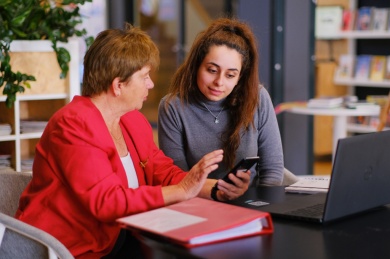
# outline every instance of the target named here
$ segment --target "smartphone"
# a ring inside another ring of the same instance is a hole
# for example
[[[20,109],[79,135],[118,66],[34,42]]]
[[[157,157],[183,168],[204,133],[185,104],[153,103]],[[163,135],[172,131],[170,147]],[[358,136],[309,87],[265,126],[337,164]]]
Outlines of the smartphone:
[[[233,184],[233,183],[228,177],[229,174],[231,173],[235,174],[239,171],[246,171],[248,170],[255,164],[259,161],[259,157],[257,156],[255,157],[248,157],[244,158],[235,165],[222,179],[223,180],[228,183]]]

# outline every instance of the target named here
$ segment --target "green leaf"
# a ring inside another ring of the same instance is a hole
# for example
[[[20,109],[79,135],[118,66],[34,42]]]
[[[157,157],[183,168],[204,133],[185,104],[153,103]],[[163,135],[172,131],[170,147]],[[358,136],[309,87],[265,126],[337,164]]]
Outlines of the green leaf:
[[[26,11],[18,16],[17,16],[11,20],[12,27],[13,26],[17,26],[15,27],[21,26],[29,15],[31,11],[32,10],[28,10]]]
[[[6,6],[10,4],[11,4],[12,0],[0,0],[0,6]]]
[[[65,48],[62,47],[58,48],[58,50],[57,55],[61,61],[62,62],[66,63],[70,62],[71,58],[70,53]]]
[[[24,85],[28,88],[29,88],[30,90],[31,86],[29,82],[24,82],[23,85]]]
[[[85,43],[86,43],[88,49],[90,46],[91,46],[94,41],[94,38],[91,36],[85,39]]]
[[[28,35],[24,32],[14,27],[12,29],[15,34],[21,39],[25,39],[27,36]]]

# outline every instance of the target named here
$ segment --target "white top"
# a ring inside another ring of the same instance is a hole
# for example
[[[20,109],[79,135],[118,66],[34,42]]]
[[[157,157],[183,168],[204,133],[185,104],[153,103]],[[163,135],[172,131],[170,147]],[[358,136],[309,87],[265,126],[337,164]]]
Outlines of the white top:
[[[138,188],[139,186],[138,180],[134,165],[129,153],[124,157],[120,157],[123,165],[126,172],[127,177],[128,181],[129,188]]]

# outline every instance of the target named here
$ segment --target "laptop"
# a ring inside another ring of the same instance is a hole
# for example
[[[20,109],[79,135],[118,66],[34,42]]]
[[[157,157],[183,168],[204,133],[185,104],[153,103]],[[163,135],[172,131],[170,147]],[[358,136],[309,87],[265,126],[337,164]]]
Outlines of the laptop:
[[[244,195],[229,203],[249,208],[265,211],[276,217],[284,217],[321,223],[325,223],[340,219],[376,208],[390,203],[390,131],[382,131],[349,137],[339,140],[337,147],[330,180],[328,193],[300,194],[285,193],[284,187],[264,188],[260,187],[254,188],[250,188]]]

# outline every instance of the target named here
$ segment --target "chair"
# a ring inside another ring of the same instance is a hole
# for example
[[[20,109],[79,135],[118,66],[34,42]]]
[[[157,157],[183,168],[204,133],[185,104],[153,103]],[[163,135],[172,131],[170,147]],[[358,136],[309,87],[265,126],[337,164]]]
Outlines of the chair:
[[[300,179],[290,171],[288,169],[284,168],[283,175],[282,187],[283,186],[287,186],[297,182]]]
[[[12,217],[14,216],[17,210],[21,194],[27,185],[30,181],[32,177],[31,173],[22,173],[11,171],[0,171],[0,212]]]
[[[8,259],[39,258],[53,258],[72,259],[74,258],[67,248],[58,240],[46,232],[42,230],[21,221],[13,217],[18,207],[20,195],[28,183],[31,179],[32,175],[28,173],[8,172],[0,172],[0,254],[0,258]]]

